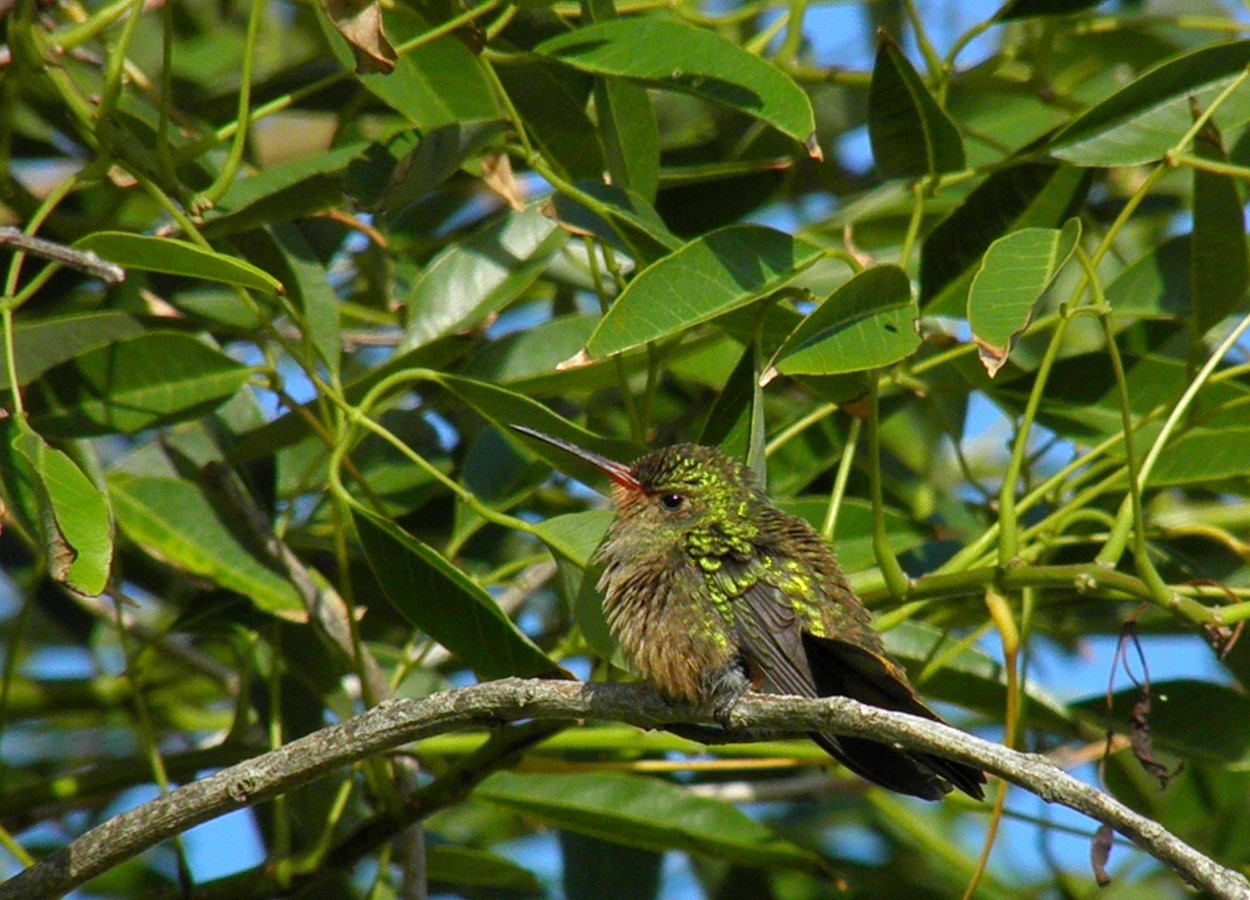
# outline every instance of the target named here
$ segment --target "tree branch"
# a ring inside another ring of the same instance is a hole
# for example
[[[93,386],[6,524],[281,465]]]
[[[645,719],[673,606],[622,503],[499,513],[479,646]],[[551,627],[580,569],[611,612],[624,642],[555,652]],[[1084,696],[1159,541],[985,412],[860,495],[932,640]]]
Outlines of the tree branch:
[[[313,780],[332,769],[437,733],[527,719],[574,719],[618,721],[649,728],[711,721],[707,710],[670,704],[644,686],[505,679],[467,688],[439,693],[419,700],[390,700],[340,725],[328,727],[258,757],[223,770],[102,823],[0,887],[0,898],[57,896],[154,845],[207,820],[256,803]],[[749,694],[742,699],[729,716],[733,728],[801,732],[818,730],[870,738],[948,756],[978,766],[1053,803],[1059,803],[1110,826],[1195,885],[1228,900],[1250,898],[1250,881],[1193,849],[1157,823],[1130,810],[1111,797],[1070,777],[1043,756],[1015,752],[935,722],[865,706],[843,697],[818,700]]]

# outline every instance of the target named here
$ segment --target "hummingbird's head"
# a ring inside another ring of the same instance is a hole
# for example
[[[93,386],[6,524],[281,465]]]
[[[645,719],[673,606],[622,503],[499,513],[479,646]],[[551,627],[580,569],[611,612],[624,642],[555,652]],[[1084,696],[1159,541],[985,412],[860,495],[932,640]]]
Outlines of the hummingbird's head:
[[[642,457],[629,468],[637,483],[637,490],[614,489],[614,496],[622,519],[640,517],[660,528],[708,519],[727,521],[748,517],[752,499],[762,498],[763,492],[753,470],[714,447],[690,444],[677,444]]]
[[[642,457],[628,466],[528,428],[513,426],[516,430],[555,446],[595,466],[611,480],[613,496],[621,523],[631,525],[656,536],[684,529],[692,524],[711,521],[728,523],[748,518],[754,502],[767,502],[762,487],[751,469],[714,447],[690,444],[673,445]]]

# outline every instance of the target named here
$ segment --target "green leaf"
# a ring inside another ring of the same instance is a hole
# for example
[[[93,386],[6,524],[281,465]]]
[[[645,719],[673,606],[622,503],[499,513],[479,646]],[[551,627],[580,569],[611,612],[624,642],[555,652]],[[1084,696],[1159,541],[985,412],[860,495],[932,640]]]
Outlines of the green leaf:
[[[612,637],[602,609],[602,601],[596,585],[601,570],[590,562],[615,514],[608,510],[593,510],[550,517],[534,526],[534,533],[551,551],[555,557],[578,630],[592,651],[601,658],[626,671],[630,671],[630,664]]]
[[[1180,235],[1153,246],[1118,275],[1105,289],[1105,298],[1115,314],[1142,318],[1173,319],[1183,318],[1190,310],[1190,235]]]
[[[729,859],[737,864],[768,869],[792,869],[824,877],[830,874],[828,864],[820,857],[776,836],[771,829],[724,803],[695,796],[677,786],[655,779],[615,773],[571,774],[519,774],[499,772],[487,779],[474,791],[474,797],[498,804],[549,826],[647,850],[680,850],[700,855]]]
[[[659,129],[651,101],[644,87],[620,79],[597,78],[594,87],[595,114],[603,144],[611,184],[626,192],[632,191],[646,202],[654,202],[658,191],[660,170]],[[582,7],[589,24],[617,19],[617,14],[613,0],[583,0]]]
[[[1149,722],[1156,746],[1196,763],[1203,761],[1240,768],[1250,768],[1250,698],[1242,692],[1221,684],[1191,679],[1183,679],[1151,683],[1151,710]],[[1117,692],[1113,697],[1113,718],[1119,731],[1127,731],[1130,713],[1139,696],[1139,690],[1134,687]],[[1105,725],[1105,695],[1101,692],[1073,704],[1101,726]]]
[[[1235,311],[1243,303],[1250,280],[1250,256],[1247,251],[1244,204],[1237,182],[1230,176],[1194,168],[1193,227],[1190,246],[1191,309],[1198,333],[1203,334]],[[1218,130],[1209,123],[1194,142],[1197,156],[1219,163],[1227,162]]]
[[[17,418],[12,441],[13,451],[24,460],[33,494],[39,509],[40,536],[50,575],[74,591],[87,596],[99,596],[107,586],[113,558],[113,534],[109,503],[101,491],[66,453],[50,446],[26,424],[25,419]]]
[[[612,184],[626,191],[632,191],[646,201],[654,202],[659,188],[660,170],[660,152],[658,126],[650,98],[645,88],[632,83],[610,79],[598,79],[594,87],[595,109]]]
[[[836,375],[887,366],[911,354],[920,343],[917,327],[918,311],[906,272],[894,265],[884,265],[865,270],[844,283],[799,324],[776,352],[763,377],[765,383],[779,372],[790,375]]]
[[[239,233],[311,216],[341,206],[348,167],[369,147],[364,142],[354,143],[279,164],[244,178],[235,180],[213,209],[205,213],[203,234],[212,238]]]
[[[423,271],[408,297],[409,324],[399,352],[407,351],[449,334],[471,328],[512,301],[542,273],[552,256],[568,237],[534,205],[521,213],[511,212],[487,228],[477,230],[465,243],[451,246],[436,257]]]
[[[650,16],[601,22],[544,41],[534,51],[594,75],[623,77],[650,87],[684,92],[731,107],[769,124],[803,144],[815,131],[814,116],[809,99],[791,78],[767,62],[709,30],[658,17]]]
[[[609,510],[591,510],[550,517],[534,525],[534,534],[554,552],[581,568],[590,567],[592,557],[615,514]]]
[[[534,874],[504,858],[483,850],[441,845],[429,846],[427,858],[427,878],[434,891],[461,891],[465,888],[488,889],[532,895],[542,895],[542,889]]]
[[[366,559],[385,596],[406,619],[456,655],[483,680],[512,676],[531,677],[553,677],[564,671],[516,628],[487,592],[431,548],[417,540],[389,520],[354,507],[353,519]]]
[[[986,251],[994,240],[1012,231],[1030,227],[1057,228],[1075,214],[1084,200],[1089,182],[1088,173],[1074,167],[1027,163],[1001,170],[989,176],[955,209],[933,228],[923,245],[920,270],[921,306],[928,315],[964,315],[970,283]]]
[[[173,332],[149,332],[88,351],[49,370],[28,388],[27,407],[36,428],[47,436],[87,436],[118,433],[128,433],[201,416],[225,402],[247,382],[249,369],[190,335]]]
[[[601,183],[581,182],[577,187],[601,203],[610,222],[601,218],[589,209],[562,194],[555,195],[552,200],[558,220],[574,232],[585,231],[625,251],[642,265],[648,264],[680,248],[684,242],[672,233],[651,204],[634,192]]]
[[[698,238],[638,273],[617,299],[585,347],[592,357],[609,356],[671,335],[751,303],[787,285],[824,255],[820,248],[782,232],[756,225],[733,225]]]
[[[992,243],[971,283],[968,299],[968,321],[983,364],[992,378],[1004,364],[1017,336],[1024,331],[1032,317],[1035,306],[1075,250],[1081,234],[1080,220],[1073,218],[1060,230],[1045,228],[1029,228],[1016,231]]]
[[[565,830],[558,833],[563,869],[562,887],[567,898],[591,898],[604,896],[604,885],[628,885],[630,900],[654,900],[658,895],[664,856],[657,852],[638,849]]]
[[[165,563],[183,572],[203,578],[245,597],[261,611],[289,619],[305,620],[304,606],[295,588],[270,564],[254,555],[248,548],[256,545],[253,535],[237,535],[230,517],[218,511],[199,488],[185,480],[160,477],[141,477],[115,472],[108,476],[108,489],[119,527],[135,545]]]
[[[137,319],[126,313],[105,310],[93,312],[59,315],[36,319],[18,319],[13,326],[13,347],[19,384],[26,385],[56,365],[88,350],[143,333],[143,326]],[[0,367],[0,389],[9,388],[9,381],[7,367]]]
[[[76,249],[94,252],[104,259],[128,269],[139,269],[241,286],[271,294],[282,293],[284,289],[280,282],[262,270],[244,261],[182,241],[169,238],[150,237],[122,232],[100,231],[89,235],[73,244]]]
[[[401,55],[394,70],[387,74],[360,75],[358,81],[368,91],[423,132],[450,124],[492,120],[500,117],[491,85],[472,52],[454,34],[426,42]],[[335,51],[343,59],[347,49],[336,44]]]
[[[587,114],[587,101],[592,88],[591,79],[580,73],[542,58],[532,57],[518,64],[500,67],[499,76],[512,102],[525,122],[534,142],[546,158],[553,162],[571,180],[601,178],[606,165],[598,130]]]
[[[1219,427],[1197,427],[1169,443],[1151,472],[1149,481],[1152,486],[1172,486],[1186,484],[1205,484],[1244,477],[1250,470],[1250,425],[1230,425]]]
[[[1250,40],[1206,46],[1169,59],[1080,115],[1051,139],[1048,149],[1054,156],[1080,166],[1127,166],[1157,161],[1189,131],[1193,123],[1191,103],[1204,110],[1250,63]],[[1250,120],[1250,91],[1237,90],[1220,106],[1216,118],[1228,130]]]
[[[955,124],[938,104],[904,55],[890,39],[882,39],[879,44],[873,69],[869,95],[868,130],[877,172],[882,179],[929,177],[942,173],[962,170],[967,166],[962,140]]]
[[[725,382],[703,426],[698,442],[718,446],[728,455],[747,462],[761,478],[761,482],[765,482],[765,429],[762,387],[760,381],[758,354],[755,344],[750,344],[744,350],[737,364]]]

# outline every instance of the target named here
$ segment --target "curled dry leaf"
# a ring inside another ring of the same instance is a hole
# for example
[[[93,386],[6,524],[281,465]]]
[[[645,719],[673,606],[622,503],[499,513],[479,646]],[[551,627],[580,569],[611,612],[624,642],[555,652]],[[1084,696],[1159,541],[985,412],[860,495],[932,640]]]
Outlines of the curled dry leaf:
[[[1114,832],[1110,826],[1103,824],[1097,830],[1090,848],[1090,860],[1096,882],[1101,887],[1106,887],[1112,880],[1106,870],[1113,844]]]
[[[523,212],[525,208],[524,189],[515,177],[507,154],[497,153],[486,156],[481,162],[482,178],[487,187],[510,207],[517,212]]]
[[[362,2],[358,0],[323,0],[323,6],[337,30],[348,43],[355,58],[357,74],[389,74],[394,68],[398,58],[394,49],[384,33],[381,8],[378,2]]]

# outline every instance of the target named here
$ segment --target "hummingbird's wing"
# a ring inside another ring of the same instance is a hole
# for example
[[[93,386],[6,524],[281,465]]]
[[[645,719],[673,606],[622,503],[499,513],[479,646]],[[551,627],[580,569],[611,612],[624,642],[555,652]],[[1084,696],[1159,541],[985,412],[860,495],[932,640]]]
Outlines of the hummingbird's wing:
[[[869,705],[941,721],[919,698],[899,667],[889,659],[855,643],[832,637],[818,637],[803,628],[790,599],[778,588],[759,579],[739,596],[735,609],[740,646],[752,678],[762,690],[807,697],[846,696]],[[830,754],[865,779],[888,789],[932,800],[941,799],[953,785],[976,799],[983,799],[984,774],[978,769],[925,752],[902,750],[873,740],[813,733],[812,738]]]

